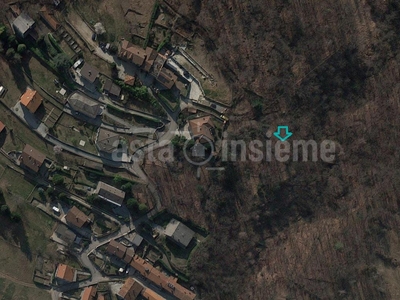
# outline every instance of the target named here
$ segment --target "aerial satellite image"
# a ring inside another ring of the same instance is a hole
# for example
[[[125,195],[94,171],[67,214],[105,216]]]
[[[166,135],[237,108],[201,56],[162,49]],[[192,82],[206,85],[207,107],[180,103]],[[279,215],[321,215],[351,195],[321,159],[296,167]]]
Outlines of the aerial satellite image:
[[[270,0],[0,0],[0,300],[384,300],[400,300],[400,0]]]

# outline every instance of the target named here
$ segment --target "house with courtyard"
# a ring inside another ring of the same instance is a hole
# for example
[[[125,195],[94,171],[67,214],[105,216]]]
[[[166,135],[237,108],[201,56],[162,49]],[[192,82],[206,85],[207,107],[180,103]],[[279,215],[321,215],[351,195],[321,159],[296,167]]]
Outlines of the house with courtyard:
[[[151,69],[158,55],[157,51],[156,51],[150,47],[147,47],[145,51],[146,58],[142,69],[146,72],[150,72]]]
[[[146,52],[143,48],[133,44],[126,40],[122,40],[119,44],[118,51],[118,57],[123,60],[129,62],[131,62],[140,67],[142,66],[145,60],[146,56]]]
[[[77,206],[73,206],[68,212],[65,217],[65,220],[68,225],[78,228],[81,228],[90,223],[91,221],[87,215],[76,207]]]
[[[24,94],[20,97],[20,102],[22,106],[27,108],[32,114],[34,114],[43,102],[43,97],[36,91],[32,89],[28,88]]]
[[[166,89],[171,89],[175,84],[177,80],[177,76],[170,70],[165,67],[165,63],[167,59],[167,57],[158,53],[152,48],[148,47],[144,50],[144,49],[127,41],[128,40],[124,40],[119,43],[118,57],[123,60],[133,63],[139,67],[144,71],[152,75],[158,83]]]
[[[39,151],[28,144],[26,144],[19,159],[20,163],[25,167],[35,173],[39,173],[39,171],[43,171],[44,166],[44,162],[46,158],[46,156]]]
[[[125,192],[115,187],[100,181],[99,181],[96,189],[94,193],[98,195],[100,198],[117,206],[121,206],[125,197]]]
[[[178,78],[171,70],[165,67],[166,61],[167,61],[167,57],[161,54],[157,53],[157,55],[153,61],[152,60],[152,65],[149,69],[149,74],[153,76],[158,83],[166,89],[171,89],[175,84]]]
[[[55,278],[58,284],[66,284],[71,283],[76,281],[77,274],[75,269],[67,265],[63,264],[60,263],[56,269]]]
[[[83,66],[80,71],[80,74],[84,80],[91,84],[95,83],[95,82],[99,75],[99,70],[95,67],[86,62],[85,62]]]
[[[156,77],[155,78],[157,82],[167,89],[171,89],[175,84],[177,80],[177,76],[169,69],[168,69],[165,67],[163,67],[158,73]]]
[[[198,140],[201,143],[205,143],[214,142],[215,126],[211,119],[211,116],[204,116],[206,117],[202,117],[194,119],[189,120],[189,130],[191,135],[194,140]]]
[[[165,230],[165,234],[170,240],[174,242],[178,245],[184,248],[186,248],[189,244],[193,238],[195,234],[194,231],[189,228],[181,222],[180,222],[175,219],[171,219]]]
[[[118,258],[123,259],[127,250],[127,247],[118,242],[114,240],[111,240],[107,246],[107,252],[111,255],[118,257]]]
[[[121,87],[120,87],[114,83],[113,82],[113,81],[107,78],[105,82],[103,87],[103,91],[109,96],[112,98],[119,98],[121,93]]]
[[[177,298],[181,300],[193,300],[196,298],[196,294],[195,294],[178,283],[176,277],[166,275],[165,273],[152,266],[152,265],[136,254],[130,264],[130,265],[146,279],[152,282],[156,286],[162,289],[171,294]]]
[[[13,21],[12,25],[16,35],[17,35],[22,38],[26,38],[33,30],[35,26],[35,21],[25,12],[23,12]]]
[[[68,100],[68,103],[72,110],[76,112],[81,113],[91,118],[95,118],[99,115],[101,115],[103,110],[100,104],[94,100],[83,94],[78,92],[74,92],[76,93],[71,94]]]
[[[120,289],[117,295],[117,298],[121,300],[134,300],[138,298],[141,293],[143,289],[143,286],[133,278],[128,278]]]

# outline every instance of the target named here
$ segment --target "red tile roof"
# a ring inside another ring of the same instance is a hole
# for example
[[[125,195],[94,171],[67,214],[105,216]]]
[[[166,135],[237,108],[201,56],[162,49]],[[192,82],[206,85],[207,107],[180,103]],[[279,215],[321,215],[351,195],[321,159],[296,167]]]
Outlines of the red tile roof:
[[[36,91],[28,88],[25,93],[21,96],[20,100],[21,104],[25,106],[31,113],[35,113],[41,104],[43,100],[43,97]]]
[[[73,282],[74,280],[75,270],[71,267],[67,265],[63,264],[59,264],[57,270],[56,274],[56,278],[58,278],[64,280],[68,282]]]
[[[81,300],[94,300],[96,296],[97,292],[97,290],[96,286],[90,286],[85,288],[82,295]]]
[[[170,276],[168,276],[152,266],[152,265],[148,263],[139,256],[135,255],[133,260],[132,260],[130,265],[134,268],[143,276],[153,282],[157,286],[162,288],[176,297],[181,300],[194,300],[197,295],[177,283],[177,278]]]

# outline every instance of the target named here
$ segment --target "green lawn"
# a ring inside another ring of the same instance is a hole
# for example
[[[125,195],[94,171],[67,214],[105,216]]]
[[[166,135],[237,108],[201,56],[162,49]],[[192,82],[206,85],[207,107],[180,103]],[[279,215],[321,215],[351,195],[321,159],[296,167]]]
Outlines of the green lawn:
[[[108,42],[118,41],[120,37],[126,37],[130,36],[130,29],[129,24],[125,21],[124,16],[124,12],[120,9],[113,9],[113,7],[119,6],[117,1],[106,1],[110,3],[106,6],[102,5],[99,5],[99,1],[93,0],[79,0],[75,2],[75,7],[79,15],[83,17],[92,27],[95,23],[100,22],[103,24],[106,30],[106,38]],[[107,11],[110,9],[114,10],[112,14]]]
[[[0,179],[1,183],[0,186],[4,189],[7,199],[8,193],[11,199],[11,195],[18,195],[26,199],[31,193],[35,187],[35,183],[28,181],[24,176],[17,172],[7,167],[5,171]]]

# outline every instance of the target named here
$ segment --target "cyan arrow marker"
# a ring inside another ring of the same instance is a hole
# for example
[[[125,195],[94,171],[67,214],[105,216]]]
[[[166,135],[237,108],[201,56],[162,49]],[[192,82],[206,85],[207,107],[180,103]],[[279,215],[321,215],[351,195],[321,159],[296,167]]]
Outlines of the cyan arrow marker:
[[[293,133],[289,131],[289,130],[288,126],[278,126],[277,130],[278,131],[274,132],[275,137],[276,137],[282,142],[288,139]],[[281,130],[283,130],[285,131],[285,135],[282,137],[280,134]]]

